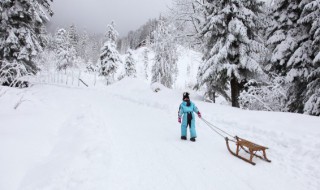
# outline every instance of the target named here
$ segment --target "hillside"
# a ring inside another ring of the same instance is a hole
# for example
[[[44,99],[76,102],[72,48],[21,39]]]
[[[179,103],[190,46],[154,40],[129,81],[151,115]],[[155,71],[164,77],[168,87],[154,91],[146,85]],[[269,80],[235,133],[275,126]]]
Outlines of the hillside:
[[[252,166],[233,156],[227,150],[224,139],[214,133],[198,119],[196,123],[198,135],[197,142],[180,141],[180,127],[177,121],[177,108],[181,101],[182,91],[163,88],[156,94],[147,82],[139,79],[125,79],[108,87],[71,87],[59,85],[36,85],[29,89],[23,90],[2,88],[2,92],[7,91],[0,99],[0,171],[0,189],[11,190],[43,190],[134,189],[202,189],[241,189],[281,190],[286,189],[299,190],[303,189],[316,190],[320,188],[319,180],[320,176],[320,154],[319,150],[320,140],[319,118],[298,114],[246,111],[221,105],[202,102],[200,97],[192,93],[192,99],[199,108],[204,118],[227,131],[269,147],[267,154],[273,163],[267,163],[255,158],[256,166]],[[15,110],[16,103],[23,100]]]

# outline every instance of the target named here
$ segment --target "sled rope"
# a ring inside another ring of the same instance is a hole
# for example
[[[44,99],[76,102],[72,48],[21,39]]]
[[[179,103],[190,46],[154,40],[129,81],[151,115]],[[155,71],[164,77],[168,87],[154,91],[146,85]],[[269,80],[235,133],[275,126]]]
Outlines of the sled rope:
[[[234,136],[230,134],[218,127],[214,125],[208,121],[203,118],[200,119],[212,130],[223,138],[225,139],[227,137],[225,136],[226,135],[232,138],[234,139],[235,138]],[[236,141],[230,140],[231,141],[235,142]],[[220,133],[224,133],[224,135],[222,134]]]

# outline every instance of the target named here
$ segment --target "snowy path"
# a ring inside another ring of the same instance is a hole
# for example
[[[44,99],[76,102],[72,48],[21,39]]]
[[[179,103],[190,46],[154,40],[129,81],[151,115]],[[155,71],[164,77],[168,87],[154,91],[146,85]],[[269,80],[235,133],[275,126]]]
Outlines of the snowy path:
[[[104,89],[78,89],[47,86],[35,86],[28,95],[33,100],[22,105],[16,112],[0,109],[1,120],[12,125],[0,126],[0,169],[8,174],[0,174],[0,189],[13,190],[44,190],[133,189],[225,189],[273,189],[277,190],[290,189],[319,189],[319,162],[320,130],[318,126],[319,118],[292,114],[255,112],[250,112],[196,101],[204,117],[231,132],[269,146],[268,155],[273,162],[269,164],[257,159],[257,166],[252,166],[230,155],[225,146],[224,140],[214,134],[198,120],[198,142],[180,141],[180,129],[176,119],[177,109],[180,99],[180,92],[164,90],[157,94],[152,92],[148,86],[139,81],[126,81]]]

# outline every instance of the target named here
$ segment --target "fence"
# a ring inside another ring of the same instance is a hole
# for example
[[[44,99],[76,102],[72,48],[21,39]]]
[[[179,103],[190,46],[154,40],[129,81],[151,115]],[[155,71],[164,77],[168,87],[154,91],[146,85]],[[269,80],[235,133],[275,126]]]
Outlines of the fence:
[[[35,76],[29,77],[26,79],[32,83],[43,84],[56,84],[68,86],[79,87],[89,87],[96,86],[97,80],[97,73],[93,72],[92,73],[86,72],[84,72],[80,70],[67,70],[69,71],[64,71],[44,72],[39,73]]]

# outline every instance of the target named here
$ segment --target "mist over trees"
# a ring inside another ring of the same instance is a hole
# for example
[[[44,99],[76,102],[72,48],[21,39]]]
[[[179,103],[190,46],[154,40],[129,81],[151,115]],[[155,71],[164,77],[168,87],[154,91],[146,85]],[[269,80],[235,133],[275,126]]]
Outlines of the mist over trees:
[[[138,29],[135,31],[130,31],[127,36],[124,37],[118,40],[118,45],[117,45],[119,52],[124,53],[128,50],[126,49],[136,49],[142,45],[146,45],[145,44],[148,39],[150,43],[151,42],[153,41],[153,33],[156,29],[158,24],[158,19],[151,19],[148,21]]]

